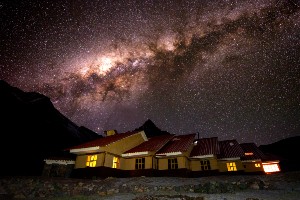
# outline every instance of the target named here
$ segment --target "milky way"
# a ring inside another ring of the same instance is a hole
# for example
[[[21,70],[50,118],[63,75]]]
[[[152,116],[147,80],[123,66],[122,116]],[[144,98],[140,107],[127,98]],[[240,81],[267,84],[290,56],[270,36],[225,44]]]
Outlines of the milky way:
[[[255,142],[259,144],[271,143],[300,133],[300,1],[295,0],[217,1],[153,1],[149,0],[139,1],[36,1],[2,1],[0,5],[1,33],[0,78],[15,86],[27,91],[36,91],[49,96],[55,107],[76,123],[87,127],[99,133],[104,130],[113,129],[123,132],[137,128],[149,118],[160,128],[174,134],[185,134],[199,132],[201,137],[212,137],[217,136],[221,139],[236,139],[240,142]]]

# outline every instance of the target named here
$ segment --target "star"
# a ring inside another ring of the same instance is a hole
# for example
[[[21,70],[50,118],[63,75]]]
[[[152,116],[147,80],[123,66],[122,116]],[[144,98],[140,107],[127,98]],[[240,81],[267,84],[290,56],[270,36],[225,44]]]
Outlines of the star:
[[[30,0],[25,2],[5,2],[0,4],[1,31],[0,78],[26,91],[36,91],[49,96],[55,107],[65,115],[79,125],[83,125],[98,133],[111,129],[125,132],[136,128],[149,118],[162,129],[175,134],[186,134],[198,132],[204,137],[218,137],[222,139],[236,139],[240,142],[255,142],[259,145],[268,143],[299,134],[300,128],[300,64],[299,35],[300,31],[299,2],[292,0],[220,1],[157,1],[153,0],[141,1],[69,1],[59,2]]]

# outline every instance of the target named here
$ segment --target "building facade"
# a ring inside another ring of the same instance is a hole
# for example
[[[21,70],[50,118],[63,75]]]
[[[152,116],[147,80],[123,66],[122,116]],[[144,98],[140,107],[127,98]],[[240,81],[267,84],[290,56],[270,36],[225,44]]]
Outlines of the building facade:
[[[119,134],[113,131],[108,131],[106,137],[102,138],[70,148],[69,152],[76,155],[75,166],[73,172],[73,176],[78,177],[105,177],[112,176],[116,177],[139,176],[196,176],[209,175],[221,173],[270,173],[280,171],[279,160],[269,160],[257,147],[254,143],[248,143],[240,144],[235,140],[231,140],[219,141],[217,137],[196,139],[196,134],[180,135],[169,134],[147,138],[144,131],[121,133]]]

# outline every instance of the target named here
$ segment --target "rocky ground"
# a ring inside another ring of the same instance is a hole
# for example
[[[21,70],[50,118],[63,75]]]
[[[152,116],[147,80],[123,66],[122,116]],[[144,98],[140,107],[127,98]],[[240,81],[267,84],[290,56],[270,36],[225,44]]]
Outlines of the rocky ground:
[[[144,177],[122,178],[112,178],[91,180],[83,179],[41,178],[43,177],[2,177],[0,180],[0,200],[19,199],[26,199],[39,200],[43,199],[58,200],[65,200],[70,199],[79,200],[118,199],[123,200],[127,199],[134,200],[177,200],[181,199],[190,200],[232,200],[236,199],[249,200],[284,200],[296,200],[300,199],[300,171],[298,172],[291,172],[268,175],[243,175],[227,176],[229,175],[195,178],[161,177]]]

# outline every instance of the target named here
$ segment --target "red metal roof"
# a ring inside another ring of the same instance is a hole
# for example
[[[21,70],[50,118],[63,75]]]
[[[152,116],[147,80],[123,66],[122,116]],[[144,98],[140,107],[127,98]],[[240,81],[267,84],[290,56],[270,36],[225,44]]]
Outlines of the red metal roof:
[[[221,141],[219,142],[220,150],[220,155],[218,155],[219,160],[220,159],[225,158],[233,158],[240,157],[244,156],[244,152],[240,145],[239,144],[236,140],[224,140],[226,141]]]
[[[139,145],[131,149],[124,153],[124,154],[129,153],[143,152],[148,151],[155,151],[155,152],[162,148],[167,142],[171,140],[174,136],[173,134],[165,134],[167,135],[156,136],[148,139],[150,140],[146,141]]]
[[[196,140],[196,144],[193,148],[192,153],[191,151],[190,157],[202,156],[207,155],[216,155],[220,154],[220,151],[218,139],[217,137],[213,137],[211,138],[203,138]]]
[[[101,147],[105,146],[109,144],[117,141],[130,136],[139,132],[125,132],[127,133],[122,133],[109,136],[103,137],[105,138],[100,138],[86,143],[69,148],[69,150],[72,149],[77,149],[93,147],[99,146]]]
[[[186,152],[193,144],[194,139],[196,134],[189,134],[187,135],[180,135],[176,136],[165,145],[162,149],[157,152],[157,154],[163,154],[175,152]]]
[[[242,149],[243,149],[244,153],[248,153],[252,154],[251,153],[254,155],[246,155],[244,154],[244,156],[240,158],[242,159],[240,160],[257,160],[261,159],[261,160],[265,159],[266,156],[263,153],[256,145],[255,143],[243,143],[241,144],[240,145]]]

